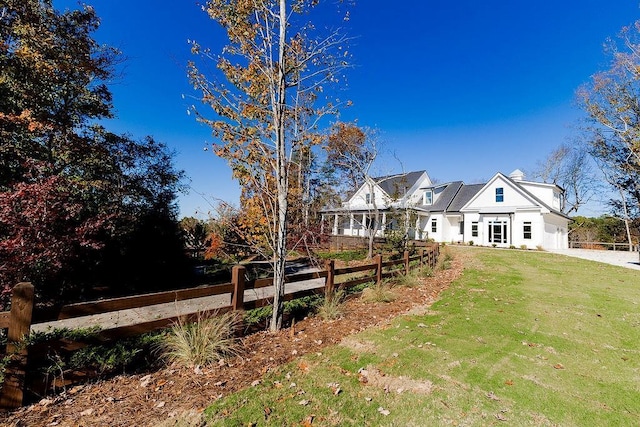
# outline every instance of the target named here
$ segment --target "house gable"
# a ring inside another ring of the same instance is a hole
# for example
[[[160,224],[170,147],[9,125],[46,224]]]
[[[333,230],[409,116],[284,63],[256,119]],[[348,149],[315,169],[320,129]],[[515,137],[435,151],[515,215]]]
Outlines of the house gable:
[[[426,171],[418,171],[401,174],[398,174],[373,178],[374,184],[375,205],[379,209],[384,209],[395,203],[403,204],[409,195],[413,194],[417,188],[423,185],[430,185],[431,181]],[[347,208],[353,210],[364,210],[372,208],[374,200],[368,183],[364,183],[348,200],[344,205]]]
[[[490,180],[466,203],[459,209],[462,212],[499,213],[512,213],[518,210],[540,210],[544,213],[548,213],[549,209],[531,194],[519,186],[511,179],[500,173],[498,173]]]

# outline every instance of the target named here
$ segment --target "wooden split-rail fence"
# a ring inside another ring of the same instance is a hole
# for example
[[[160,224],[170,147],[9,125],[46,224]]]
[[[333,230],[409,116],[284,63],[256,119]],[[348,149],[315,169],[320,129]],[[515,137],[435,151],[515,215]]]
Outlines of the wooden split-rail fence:
[[[45,331],[58,327],[65,327],[65,319],[75,319],[78,329],[94,325],[96,321],[83,324],[83,320],[114,312],[123,313],[128,310],[136,309],[133,322],[124,322],[112,325],[106,324],[96,334],[101,341],[108,341],[138,335],[172,325],[179,319],[195,319],[199,316],[237,310],[246,310],[269,305],[273,299],[273,277],[246,281],[246,270],[243,265],[233,266],[231,282],[185,289],[66,305],[61,308],[53,322],[31,323],[36,317],[34,311],[35,294],[33,284],[26,282],[20,283],[13,288],[10,312],[0,312],[0,329],[7,329],[6,355],[10,357],[5,369],[4,382],[0,391],[0,409],[9,410],[22,406],[26,392],[36,396],[45,394],[52,388],[66,386],[78,381],[68,377],[49,380],[30,372],[29,368],[46,355],[46,346],[52,343],[41,343],[26,347],[23,339],[36,329]],[[378,283],[387,278],[401,274],[408,274],[412,269],[427,266],[434,269],[439,255],[439,246],[433,245],[412,256],[406,251],[401,259],[384,261],[381,255],[376,255],[370,264],[335,269],[335,260],[327,260],[324,268],[314,272],[288,275],[285,279],[285,301],[368,283]],[[140,316],[140,310],[183,301],[191,301],[214,296],[218,298],[208,308],[182,313],[174,312],[161,318],[153,311],[154,315],[146,319]],[[57,350],[71,352],[84,347],[86,343],[63,339],[56,343]]]

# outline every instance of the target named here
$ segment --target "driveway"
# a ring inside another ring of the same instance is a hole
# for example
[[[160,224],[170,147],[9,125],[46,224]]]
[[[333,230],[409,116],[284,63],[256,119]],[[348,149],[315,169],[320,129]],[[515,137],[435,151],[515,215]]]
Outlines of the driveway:
[[[549,252],[590,260],[633,269],[640,270],[640,261],[638,252],[601,250],[583,249],[564,249],[560,250],[547,250]]]

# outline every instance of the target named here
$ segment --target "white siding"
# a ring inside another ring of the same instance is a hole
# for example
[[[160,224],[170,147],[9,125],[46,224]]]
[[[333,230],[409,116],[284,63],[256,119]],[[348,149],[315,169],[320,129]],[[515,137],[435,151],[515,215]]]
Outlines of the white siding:
[[[511,212],[515,211],[516,207],[521,208],[531,208],[536,207],[531,199],[526,197],[510,183],[500,179],[496,179],[490,183],[480,191],[474,200],[467,206],[468,210],[484,209],[488,210],[492,210],[496,212]],[[503,202],[496,202],[496,188],[503,188]]]
[[[526,182],[520,182],[519,184],[528,191],[536,197],[547,205],[557,210],[561,209],[559,197],[554,199],[554,192],[559,195],[559,189],[555,185],[551,184],[538,183]]]

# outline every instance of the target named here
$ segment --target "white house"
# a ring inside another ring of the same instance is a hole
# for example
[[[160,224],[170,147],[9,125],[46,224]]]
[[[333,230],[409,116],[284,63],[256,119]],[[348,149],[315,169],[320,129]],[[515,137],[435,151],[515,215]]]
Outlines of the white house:
[[[338,208],[323,210],[323,226],[331,226],[331,235],[366,236],[369,230],[375,230],[377,236],[383,236],[390,230],[404,229],[409,238],[420,240],[432,239],[438,242],[464,242],[487,246],[559,249],[568,248],[568,224],[571,219],[561,212],[564,199],[564,189],[554,184],[526,181],[523,172],[516,170],[508,176],[498,172],[485,184],[466,185],[461,181],[434,185],[425,171],[374,178],[373,189],[366,183]]]

